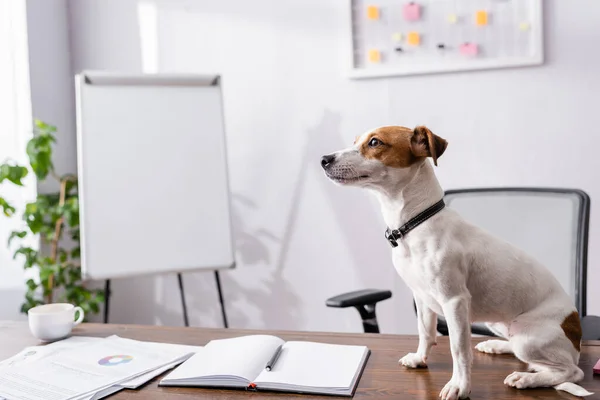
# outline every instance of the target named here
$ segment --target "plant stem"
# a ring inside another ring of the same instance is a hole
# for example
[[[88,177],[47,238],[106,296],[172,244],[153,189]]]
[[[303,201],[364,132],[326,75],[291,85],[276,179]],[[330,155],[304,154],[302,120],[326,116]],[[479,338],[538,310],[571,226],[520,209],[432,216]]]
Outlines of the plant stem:
[[[55,228],[54,237],[51,243],[51,258],[53,263],[55,263],[57,259],[58,253],[58,244],[63,223],[63,215],[56,221]],[[66,186],[69,179],[61,179],[60,182],[59,207],[64,206],[66,195]],[[52,303],[53,297],[54,278],[54,274],[50,274],[48,281],[48,295],[46,301],[47,304]]]

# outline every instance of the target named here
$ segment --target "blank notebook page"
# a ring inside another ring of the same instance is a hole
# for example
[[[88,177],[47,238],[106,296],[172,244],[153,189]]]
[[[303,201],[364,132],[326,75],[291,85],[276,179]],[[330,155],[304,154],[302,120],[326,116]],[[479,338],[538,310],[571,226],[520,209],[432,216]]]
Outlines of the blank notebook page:
[[[319,388],[350,388],[354,379],[361,367],[361,362],[364,358],[368,348],[361,346],[352,346],[325,344],[308,342],[287,342],[283,347],[279,358],[271,371],[264,370],[255,381],[257,384],[261,382],[279,384]]]
[[[253,381],[275,352],[277,347],[284,342],[277,337],[265,335],[254,335],[229,339],[213,340],[197,353],[166,377],[167,381],[180,380],[191,380],[195,378],[223,376],[240,377],[249,382]]]

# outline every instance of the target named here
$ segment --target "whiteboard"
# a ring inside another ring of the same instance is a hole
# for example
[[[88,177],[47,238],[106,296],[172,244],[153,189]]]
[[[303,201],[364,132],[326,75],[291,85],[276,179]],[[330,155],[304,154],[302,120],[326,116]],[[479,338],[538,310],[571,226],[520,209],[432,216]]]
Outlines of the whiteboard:
[[[212,270],[233,267],[235,263],[232,237],[226,144],[221,89],[218,76],[175,75],[119,75],[110,73],[84,72],[76,77],[78,167],[79,186],[82,276],[86,279],[108,279],[132,276],[208,269]]]
[[[541,0],[427,0],[400,2],[396,0],[349,0],[350,49],[349,60],[351,66],[348,76],[355,79],[366,78],[451,72],[540,65],[543,61],[543,21]]]

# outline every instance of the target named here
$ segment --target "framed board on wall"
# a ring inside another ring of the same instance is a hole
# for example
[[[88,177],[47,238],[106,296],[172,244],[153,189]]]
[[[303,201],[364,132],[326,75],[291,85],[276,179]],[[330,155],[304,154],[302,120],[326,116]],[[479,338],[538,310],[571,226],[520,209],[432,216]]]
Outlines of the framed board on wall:
[[[349,78],[368,78],[464,71],[537,65],[543,64],[543,24],[541,0],[425,0],[412,2],[395,0],[349,0],[351,48]]]

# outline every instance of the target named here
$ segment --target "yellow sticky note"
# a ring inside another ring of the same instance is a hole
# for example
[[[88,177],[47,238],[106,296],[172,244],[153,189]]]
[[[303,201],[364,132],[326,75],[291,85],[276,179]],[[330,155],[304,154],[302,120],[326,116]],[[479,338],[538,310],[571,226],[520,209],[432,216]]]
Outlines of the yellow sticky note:
[[[418,32],[409,32],[407,36],[407,42],[409,45],[418,46],[420,43],[420,36]]]
[[[481,10],[476,12],[475,21],[477,26],[484,26],[488,24],[488,13],[485,11]]]
[[[526,31],[530,29],[530,24],[526,22],[523,22],[519,24],[519,29],[522,31]]]
[[[379,8],[376,6],[374,6],[370,5],[372,6],[367,6],[367,18],[371,20],[375,20],[379,19]]]
[[[447,22],[451,24],[456,24],[458,20],[458,18],[456,14],[449,14],[447,17]]]
[[[371,49],[368,53],[368,57],[369,61],[373,63],[377,63],[381,61],[381,55],[380,51],[375,49]]]
[[[402,33],[394,33],[392,36],[392,40],[398,42],[400,42],[402,39]]]

